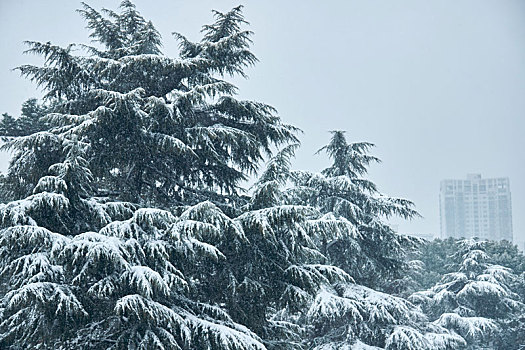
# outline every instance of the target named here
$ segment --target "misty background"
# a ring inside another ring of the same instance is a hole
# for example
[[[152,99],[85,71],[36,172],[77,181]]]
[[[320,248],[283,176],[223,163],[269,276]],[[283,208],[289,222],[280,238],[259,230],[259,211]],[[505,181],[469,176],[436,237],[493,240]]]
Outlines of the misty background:
[[[241,98],[261,101],[276,107],[283,121],[299,127],[304,131],[293,168],[317,171],[329,164],[325,158],[313,154],[330,139],[329,130],[346,129],[349,141],[370,141],[378,146],[371,152],[383,160],[382,164],[372,166],[370,176],[384,194],[412,199],[424,218],[407,222],[394,220],[400,232],[439,235],[439,181],[449,178],[465,179],[467,173],[481,173],[483,177],[509,177],[512,196],[514,241],[525,241],[525,155],[525,19],[525,1],[472,1],[334,1],[321,3],[316,1],[256,1],[204,0],[194,1],[160,0],[156,1],[134,0],[138,10],[157,27],[164,39],[163,52],[172,57],[177,57],[177,41],[169,34],[176,31],[195,41],[199,40],[201,25],[212,21],[211,8],[224,12],[237,5],[245,4],[244,13],[254,34],[252,49],[261,62],[248,70],[249,80],[235,79]],[[0,112],[18,116],[23,100],[41,95],[34,85],[10,69],[23,64],[42,64],[40,58],[24,54],[23,40],[42,41],[64,46],[89,41],[84,21],[76,11],[81,2],[66,0],[31,1],[23,0],[0,0]],[[118,7],[119,0],[87,1],[95,9]],[[0,170],[6,171],[9,156],[4,153],[0,155]]]

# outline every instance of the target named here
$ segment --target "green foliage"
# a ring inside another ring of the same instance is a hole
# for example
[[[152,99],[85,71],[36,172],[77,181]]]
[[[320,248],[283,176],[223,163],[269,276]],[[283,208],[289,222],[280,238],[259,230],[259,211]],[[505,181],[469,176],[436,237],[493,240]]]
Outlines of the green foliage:
[[[347,143],[343,131],[334,131],[330,143],[318,151],[325,151],[334,163],[319,174],[304,172],[294,172],[291,177],[294,184],[287,192],[289,201],[318,208],[322,213],[331,213],[337,218],[343,218],[356,227],[359,234],[351,239],[322,240],[323,252],[329,258],[330,262],[351,272],[355,279],[372,286],[379,286],[382,280],[397,276],[403,265],[405,250],[412,249],[416,242],[407,237],[399,236],[382,220],[394,215],[409,219],[419,215],[413,208],[413,203],[405,199],[393,198],[382,195],[371,181],[360,177],[367,173],[367,167],[370,163],[380,161],[375,157],[369,155],[368,151],[373,145],[369,143]]]
[[[19,118],[15,118],[6,113],[3,114],[0,123],[0,136],[7,137],[26,136],[41,131],[46,130],[50,127],[40,119],[47,114],[48,107],[39,104],[37,100],[33,98],[26,101],[22,104],[21,115]]]
[[[237,88],[220,77],[225,74],[244,75],[243,68],[256,63],[256,58],[249,50],[251,32],[241,29],[245,23],[240,6],[227,13],[215,12],[216,22],[204,27],[202,41],[193,45],[181,37],[181,58],[169,58],[161,52],[161,37],[151,23],[143,18],[130,1],[122,1],[119,13],[110,10],[98,11],[85,4],[79,12],[86,19],[91,39],[99,44],[97,48],[84,45],[79,46],[88,54],[79,56],[73,44],[63,48],[48,43],[28,42],[28,52],[42,56],[45,60],[42,67],[27,65],[18,67],[19,71],[46,91],[46,108],[40,107],[33,99],[25,104],[25,120],[6,117],[2,127],[9,136],[29,135],[28,142],[12,141],[3,147],[15,153],[5,185],[18,184],[10,193],[12,198],[17,199],[27,196],[40,177],[48,175],[49,166],[63,160],[68,153],[67,144],[73,141],[83,143],[85,152],[84,158],[93,175],[92,185],[96,193],[144,204],[161,204],[166,207],[201,201],[215,193],[212,200],[226,207],[233,206],[231,196],[237,194],[239,182],[255,171],[264,154],[270,152],[272,146],[296,141],[296,128],[282,123],[272,107],[259,102],[237,100],[233,95]],[[48,137],[34,137],[33,130],[46,130]],[[53,159],[45,159],[50,157],[49,138],[54,141]],[[23,126],[29,117],[30,127]],[[33,171],[22,171],[29,166]]]
[[[495,343],[497,349],[519,349],[518,342],[510,339],[517,339],[517,335],[523,327],[523,322],[519,321],[524,310],[523,297],[522,293],[525,280],[510,268],[497,264],[503,260],[516,262],[520,256],[508,242],[499,242],[468,240],[459,241],[449,239],[430,242],[422,250],[428,254],[423,259],[428,262],[428,270],[441,278],[430,290],[417,292],[410,296],[409,300],[421,306],[423,310],[436,324],[455,331],[465,339],[469,345],[474,347],[487,342]],[[429,279],[423,279],[422,283],[428,283]],[[508,259],[511,255],[515,259]]]
[[[421,289],[428,289],[437,283],[443,275],[456,271],[452,257],[459,256],[460,245],[458,243],[459,241],[453,238],[448,238],[443,240],[438,239],[422,244],[418,251],[410,255],[410,259],[416,259],[422,262],[424,267],[424,273],[415,278]],[[490,258],[489,262],[493,264],[507,267],[512,269],[515,274],[519,275],[525,271],[525,257],[521,251],[513,244],[504,240],[502,241],[485,241],[483,244],[483,250],[487,253]]]
[[[178,218],[165,210],[144,208],[129,212],[128,217],[121,221],[114,220],[97,232],[86,232],[72,236],[59,234],[37,225],[49,223],[49,218],[44,218],[32,211],[25,211],[29,225],[10,226],[0,231],[0,257],[3,268],[0,275],[3,287],[1,303],[0,344],[4,348],[23,346],[71,349],[108,347],[116,349],[132,347],[155,348],[186,348],[191,345],[221,349],[264,349],[262,343],[256,335],[232,320],[221,307],[209,303],[211,294],[202,294],[209,288],[218,289],[222,281],[215,277],[226,256],[216,247],[233,240],[246,241],[242,228],[210,203],[188,208]],[[107,204],[93,204],[97,211],[109,216],[110,212]],[[49,193],[41,200],[45,205],[53,205],[53,197]],[[31,197],[24,201],[32,209],[37,198]],[[64,208],[59,217],[71,215],[71,208]],[[1,208],[2,217],[8,215],[7,208]],[[93,338],[92,333],[101,336]]]

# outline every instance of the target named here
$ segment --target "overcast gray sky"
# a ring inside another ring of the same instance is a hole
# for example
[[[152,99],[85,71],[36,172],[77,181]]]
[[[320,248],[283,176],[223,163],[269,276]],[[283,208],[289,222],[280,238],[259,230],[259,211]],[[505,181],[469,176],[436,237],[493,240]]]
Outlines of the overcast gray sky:
[[[301,148],[294,163],[296,169],[319,170],[329,163],[321,156],[314,156],[315,151],[329,140],[329,130],[344,129],[351,141],[369,141],[378,145],[374,151],[384,162],[371,168],[371,177],[385,194],[413,199],[424,218],[398,224],[401,232],[439,233],[439,181],[446,178],[465,178],[467,173],[481,173],[483,177],[510,177],[513,200],[514,237],[525,240],[525,136],[525,1],[438,0],[416,1],[369,0],[351,1],[255,1],[205,0],[201,1],[157,0],[136,0],[135,4],[145,17],[151,19],[164,37],[164,53],[177,56],[177,43],[169,33],[176,31],[198,41],[200,26],[211,21],[211,9],[226,11],[241,3],[245,5],[245,15],[255,33],[253,50],[261,61],[248,71],[250,80],[236,80],[242,98],[258,100],[276,106],[283,121],[296,125],[304,131]],[[0,0],[0,111],[18,115],[21,103],[28,98],[41,96],[34,86],[9,70],[17,65],[42,62],[37,58],[22,54],[22,40],[50,41],[60,45],[88,40],[83,20],[75,10],[80,7],[80,2],[68,0],[29,1],[25,0]],[[116,8],[120,1],[86,1],[95,8]],[[1,168],[6,169],[7,156],[3,155]]]

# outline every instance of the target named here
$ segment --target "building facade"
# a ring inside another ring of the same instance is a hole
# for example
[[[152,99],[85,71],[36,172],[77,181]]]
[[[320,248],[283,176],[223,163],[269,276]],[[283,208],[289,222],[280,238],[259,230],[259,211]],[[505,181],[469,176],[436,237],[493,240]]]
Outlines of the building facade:
[[[442,180],[440,186],[440,212],[441,238],[451,237],[458,238],[464,237],[469,238],[477,237],[483,239],[513,241],[510,183],[508,178],[498,178],[482,179],[481,174],[469,174],[466,180]]]

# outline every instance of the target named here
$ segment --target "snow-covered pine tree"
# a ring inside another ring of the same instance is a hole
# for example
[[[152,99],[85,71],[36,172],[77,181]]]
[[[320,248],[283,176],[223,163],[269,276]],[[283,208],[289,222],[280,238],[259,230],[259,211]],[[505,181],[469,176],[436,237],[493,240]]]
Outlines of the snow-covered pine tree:
[[[226,14],[216,12],[217,22],[204,28],[205,38],[192,46],[202,52],[194,55],[185,51],[190,42],[184,41],[181,59],[170,59],[160,53],[160,37],[152,25],[144,20],[129,1],[122,1],[120,14],[106,9],[102,14],[85,5],[81,12],[100,47],[85,47],[90,55],[74,56],[73,45],[63,49],[50,44],[30,43],[30,51],[45,56],[44,67],[23,66],[19,69],[45,89],[48,111],[41,120],[50,128],[32,134],[10,138],[4,147],[15,152],[8,176],[24,185],[16,200],[0,205],[0,347],[8,349],[30,348],[77,349],[265,349],[262,339],[251,330],[235,321],[226,311],[241,289],[249,290],[249,283],[240,284],[227,300],[218,293],[235,273],[236,260],[227,261],[249,243],[240,220],[232,220],[210,201],[192,204],[203,198],[222,203],[236,190],[238,181],[257,167],[257,162],[272,145],[295,140],[293,127],[281,124],[271,107],[257,102],[239,101],[232,96],[235,87],[219,78],[226,74],[240,73],[245,65],[253,63],[255,59],[248,51],[249,33],[239,30],[243,21],[239,7]],[[173,212],[144,207],[145,202],[159,206],[186,204]],[[131,198],[135,204],[110,199]]]
[[[369,164],[380,161],[376,157],[369,155],[368,150],[374,145],[366,142],[352,143],[347,142],[343,131],[333,131],[331,142],[317,152],[325,151],[334,163],[320,173],[313,173],[301,171],[294,171],[292,178],[294,185],[286,192],[290,202],[312,206],[323,213],[348,221],[357,228],[359,234],[352,240],[340,239],[323,242],[323,253],[330,257],[330,262],[345,269],[357,280],[372,288],[379,287],[382,282],[396,278],[404,263],[404,249],[413,247],[415,243],[413,239],[395,233],[383,219],[392,216],[399,216],[406,219],[419,215],[413,208],[413,203],[405,199],[393,198],[381,194],[373,183],[365,178]]]
[[[227,258],[218,247],[243,245],[247,241],[241,226],[224,214],[213,203],[205,202],[187,208],[178,216],[160,209],[140,208],[121,202],[110,202],[89,196],[91,175],[81,156],[81,145],[74,143],[67,147],[68,153],[65,161],[51,166],[50,171],[55,174],[41,178],[30,197],[1,206],[0,257],[0,347],[7,349],[29,348],[56,349],[232,349],[265,349],[261,339],[247,328],[235,322],[220,305],[211,302],[223,284],[217,277],[229,267],[222,262]],[[77,234],[69,234],[87,225],[93,230]]]
[[[418,215],[410,201],[387,197],[380,194],[373,183],[363,178],[370,163],[379,161],[367,153],[372,144],[366,143],[347,143],[343,132],[335,131],[331,142],[319,151],[326,151],[333,161],[332,166],[317,174],[293,171],[285,178],[292,182],[282,196],[284,203],[309,206],[319,212],[308,220],[311,231],[306,229],[313,244],[315,254],[324,268],[331,266],[344,271],[356,281],[323,281],[311,289],[300,289],[304,308],[298,311],[286,309],[275,315],[291,323],[304,324],[307,337],[305,343],[318,350],[339,349],[455,349],[464,344],[464,340],[446,329],[428,323],[424,315],[409,301],[373,290],[393,280],[402,270],[405,250],[414,248],[416,242],[408,238],[394,233],[382,219],[394,215],[409,218]]]
[[[497,349],[519,349],[519,344],[510,339],[517,337],[510,329],[504,330],[506,324],[514,327],[523,329],[523,323],[518,322],[525,309],[521,297],[515,291],[519,285],[523,286],[525,282],[522,277],[514,274],[512,269],[491,263],[491,257],[484,251],[489,242],[470,239],[457,242],[458,248],[454,255],[449,258],[453,261],[448,267],[451,272],[444,275],[439,283],[428,290],[415,293],[409,298],[414,304],[420,305],[435,325],[447,328],[461,336],[473,349],[483,344],[488,344]]]
[[[24,102],[21,109],[21,116],[17,118],[12,117],[6,113],[3,114],[0,123],[0,136],[4,137],[9,136],[22,136],[45,130],[49,127],[41,119],[47,112],[47,108],[39,104],[36,98],[31,98]]]
[[[171,349],[202,348],[225,349],[264,349],[260,339],[246,328],[236,323],[217,305],[206,303],[209,298],[200,299],[204,286],[211,289],[209,278],[215,274],[219,261],[226,258],[212,243],[223,231],[230,232],[229,240],[244,239],[241,230],[210,203],[190,208],[177,218],[168,212],[156,209],[139,209],[127,220],[113,221],[98,232],[86,232],[72,237],[54,233],[40,226],[32,225],[9,227],[1,231],[3,286],[10,286],[2,295],[0,333],[0,343],[3,348],[29,347],[34,348],[78,349],[103,348]],[[216,224],[193,220],[196,211]]]
[[[46,93],[46,116],[40,120],[50,126],[47,131],[26,136],[27,142],[10,142],[3,148],[15,151],[9,176],[24,184],[18,199],[27,196],[40,177],[47,175],[48,168],[65,156],[63,140],[74,137],[89,145],[86,158],[93,175],[93,186],[98,193],[136,202],[172,205],[192,203],[209,199],[219,203],[231,201],[227,196],[237,192],[239,181],[245,179],[247,173],[254,172],[264,153],[270,153],[271,146],[296,140],[293,126],[282,124],[272,107],[259,102],[237,100],[234,96],[236,87],[222,78],[226,75],[244,75],[243,69],[257,60],[249,50],[251,32],[241,29],[245,23],[240,6],[226,13],[215,12],[215,23],[203,27],[203,39],[197,43],[191,43],[179,34],[181,49],[180,58],[171,58],[161,53],[161,36],[150,22],[144,19],[129,0],[121,2],[120,13],[105,9],[102,13],[85,4],[79,12],[86,20],[96,46],[70,44],[65,48],[46,43],[28,42],[28,52],[43,56],[45,60],[43,67],[25,65],[18,68],[22,74],[38,84]],[[28,172],[16,171],[22,167],[31,168]]]
[[[26,152],[16,152],[14,159],[11,160],[12,167],[9,168],[7,176],[3,177],[0,181],[0,199],[4,202],[11,200],[19,199],[29,194],[38,178],[32,172],[32,165],[39,164],[41,161],[47,164],[58,159],[52,154],[35,154],[34,152],[26,150]],[[41,118],[47,114],[47,107],[40,105],[36,99],[29,99],[22,104],[21,112],[21,116],[16,118],[4,113],[0,122],[0,134],[3,142],[8,142],[14,137],[19,137],[34,134],[50,128]],[[25,179],[16,174],[26,174]]]
[[[274,156],[267,165],[266,170],[255,184],[251,201],[247,206],[249,210],[238,218],[251,244],[247,247],[250,259],[239,264],[244,270],[236,272],[236,282],[242,276],[249,276],[250,289],[247,294],[248,303],[242,300],[242,292],[237,295],[237,305],[242,313],[246,310],[264,312],[258,324],[263,326],[267,346],[273,349],[353,349],[366,348],[409,349],[452,349],[465,343],[463,339],[445,329],[426,322],[426,317],[416,307],[406,300],[383,293],[355,283],[351,275],[353,271],[346,272],[332,262],[326,246],[338,240],[346,240],[366,259],[358,228],[345,217],[329,213],[323,213],[318,209],[294,201],[295,188],[286,186],[298,173],[290,171],[290,158],[293,154],[294,146],[288,146]],[[255,325],[244,318],[243,323]],[[262,307],[253,309],[259,303]],[[261,296],[254,300],[253,295]]]
[[[417,271],[412,270],[408,271],[407,278],[412,279],[408,283],[412,285],[417,285],[417,290],[425,290],[429,289],[438,283],[443,275],[452,272],[457,272],[458,266],[458,261],[452,260],[452,257],[460,257],[460,251],[464,249],[462,243],[463,240],[450,237],[445,239],[435,239],[431,241],[426,241],[421,245],[419,249],[409,256],[419,266]],[[499,265],[512,269],[514,274],[519,275],[525,272],[525,257],[517,246],[505,240],[499,241],[484,241],[483,245],[483,249],[490,258],[490,264]],[[520,294],[519,287],[513,287],[522,298],[525,298],[525,289]]]
[[[283,191],[290,177],[290,159],[298,145],[288,145],[270,159],[265,170],[253,187],[253,194],[245,212],[235,219],[241,224],[250,243],[236,264],[234,283],[239,287],[231,314],[238,315],[243,322],[264,335],[266,345],[271,349],[302,349],[308,346],[308,324],[306,320],[306,310],[322,286],[331,286],[336,283],[354,282],[352,277],[336,266],[326,264],[327,258],[320,252],[318,242],[320,236],[329,235],[345,236],[354,234],[355,228],[347,222],[338,222],[324,216],[316,209],[308,206],[286,203]]]

